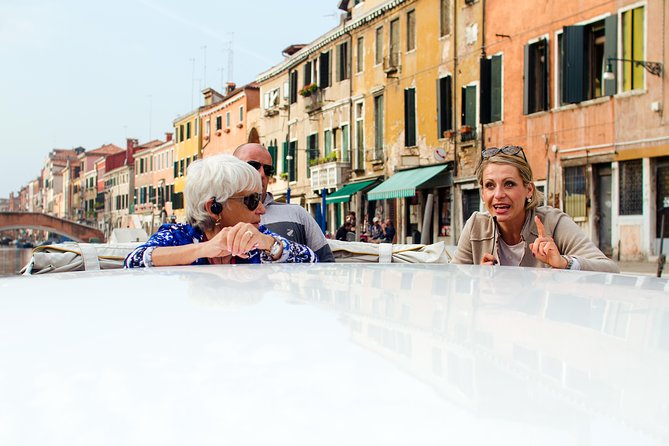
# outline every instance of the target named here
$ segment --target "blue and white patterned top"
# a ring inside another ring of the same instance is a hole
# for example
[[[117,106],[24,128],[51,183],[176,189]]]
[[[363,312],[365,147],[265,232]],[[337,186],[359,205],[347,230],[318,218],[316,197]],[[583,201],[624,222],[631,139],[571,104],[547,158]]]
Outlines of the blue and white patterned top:
[[[198,228],[188,224],[174,223],[164,224],[144,243],[131,252],[124,261],[124,268],[153,266],[151,253],[156,247],[177,246],[203,242],[205,238],[204,233]],[[236,263],[253,264],[275,262],[300,263],[311,263],[318,262],[318,257],[309,247],[290,241],[270,231],[261,225],[258,230],[264,234],[272,236],[281,242],[283,246],[282,256],[276,260],[272,260],[268,253],[257,249],[250,251],[249,258],[233,257],[232,261]],[[208,258],[200,258],[191,264],[196,265],[210,264]]]

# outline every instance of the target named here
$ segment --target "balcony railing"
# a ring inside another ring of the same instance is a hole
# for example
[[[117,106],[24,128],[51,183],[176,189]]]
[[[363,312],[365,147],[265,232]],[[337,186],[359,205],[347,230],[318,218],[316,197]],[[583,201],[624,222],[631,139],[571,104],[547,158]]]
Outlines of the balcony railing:
[[[317,191],[326,188],[340,188],[350,179],[351,165],[349,162],[333,161],[311,166],[311,186],[312,190]]]

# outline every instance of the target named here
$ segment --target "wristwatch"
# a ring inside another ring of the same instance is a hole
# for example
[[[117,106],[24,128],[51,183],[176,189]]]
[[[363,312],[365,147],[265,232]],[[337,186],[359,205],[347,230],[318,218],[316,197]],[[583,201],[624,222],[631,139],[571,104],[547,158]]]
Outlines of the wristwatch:
[[[272,260],[276,260],[281,256],[283,248],[282,244],[278,239],[274,238],[274,242],[270,248],[268,252]]]
[[[574,262],[574,258],[570,256],[564,255],[561,256],[568,262],[565,268],[565,269],[570,270],[572,269]]]

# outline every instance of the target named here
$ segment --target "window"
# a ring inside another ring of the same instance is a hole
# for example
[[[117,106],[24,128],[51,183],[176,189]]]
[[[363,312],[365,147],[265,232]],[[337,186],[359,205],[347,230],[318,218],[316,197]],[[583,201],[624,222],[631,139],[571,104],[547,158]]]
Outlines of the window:
[[[438,108],[437,112],[438,118],[438,138],[443,138],[445,131],[453,130],[453,123],[452,116],[453,112],[452,99],[452,76],[447,76],[437,80],[437,94],[438,102],[437,104]]]
[[[619,211],[619,215],[638,215],[642,214],[643,207],[642,178],[642,163],[640,159],[637,160],[619,162],[619,200],[620,206]]]
[[[482,58],[480,61],[480,71],[481,69],[480,80],[481,89],[480,96],[480,122],[483,124],[500,121],[502,117],[502,55],[497,55],[489,58]]]
[[[239,122],[243,122],[244,118],[244,106],[240,106],[239,109]]]
[[[374,109],[375,141],[374,160],[383,160],[384,152],[384,111],[383,109],[384,99],[383,95],[374,96]]]
[[[199,132],[200,123],[200,119],[198,118],[196,118],[194,122],[194,136],[198,136]]]
[[[406,45],[407,51],[411,51],[415,49],[416,43],[415,38],[416,40],[415,25],[415,10],[408,11],[406,16],[407,22],[407,41]]]
[[[333,134],[331,130],[325,130],[324,133],[324,156],[327,157],[332,153]]]
[[[356,68],[356,72],[359,73],[363,71],[364,67],[364,38],[360,36],[357,40],[357,51]]]
[[[479,189],[463,189],[462,192],[462,197],[463,221],[467,221],[475,211],[479,211],[481,202],[479,193]]]
[[[549,95],[548,90],[549,86],[548,69],[548,41],[545,39],[541,39],[536,42],[525,45],[524,50],[524,106],[523,113],[526,115],[549,109]]]
[[[222,118],[219,114],[216,118],[216,125],[215,123],[216,129],[217,131],[222,129]]]
[[[400,40],[400,22],[398,18],[390,22],[390,37],[389,56],[388,67],[399,67]]]
[[[321,53],[319,60],[319,87],[322,89],[329,87],[331,85],[330,80],[331,79],[330,72],[330,51]]]
[[[404,117],[405,139],[405,147],[412,147],[416,145],[416,109],[415,88],[409,88],[404,90]]]
[[[383,60],[383,29],[384,28],[380,27],[376,29],[375,36],[375,64],[381,64]]]
[[[308,60],[303,67],[303,84],[304,86],[308,85],[312,83],[312,62]]]
[[[279,105],[279,89],[277,88],[272,90],[265,94],[265,109],[269,109],[271,108]]]
[[[290,86],[289,102],[292,104],[297,103],[298,85],[297,71],[291,71],[289,76]]]
[[[468,141],[476,139],[476,117],[477,87],[474,85],[470,85],[462,88],[461,103],[461,126],[460,133],[461,141]]]
[[[441,37],[451,34],[451,29],[450,6],[451,2],[450,0],[441,0],[440,9],[440,35]]]
[[[644,18],[644,6],[625,11],[621,14],[622,32],[622,58],[630,60],[645,60],[645,54],[644,37],[645,33]],[[645,72],[643,66],[629,62],[621,62],[622,80],[622,90],[626,91],[643,88]]]
[[[355,167],[358,169],[364,169],[365,156],[364,155],[365,151],[364,144],[364,105],[362,101],[355,103],[355,150],[356,148]]]
[[[184,126],[182,123],[179,127],[179,134],[180,138],[179,142],[183,142],[184,140]]]
[[[344,162],[350,162],[350,156],[349,133],[349,125],[345,124],[341,126],[341,160]]]
[[[206,120],[205,123],[205,137],[209,137],[210,133],[210,120]]]
[[[586,187],[585,166],[576,166],[570,167],[564,169],[564,211],[573,218],[582,218],[586,217],[586,207],[587,203],[586,198]]]
[[[310,178],[311,176],[311,169],[312,163],[315,163],[319,157],[318,142],[318,134],[312,134],[307,136],[307,148],[306,153],[307,157],[306,161],[307,169],[307,177]]]
[[[188,122],[186,125],[186,138],[187,140],[191,138],[191,122]]]
[[[337,76],[337,80],[341,81],[349,78],[349,70],[348,47],[348,42],[345,42],[337,46],[338,65]]]
[[[561,77],[560,75],[561,91],[561,103],[576,103],[599,97],[605,94],[613,94],[616,92],[608,85],[615,84],[608,82],[604,93],[603,75],[605,62],[608,57],[615,57],[616,51],[616,16],[610,16],[605,19],[587,25],[567,26],[559,39]]]
[[[229,111],[227,112],[226,113],[226,128],[229,128],[231,124],[231,116]]]

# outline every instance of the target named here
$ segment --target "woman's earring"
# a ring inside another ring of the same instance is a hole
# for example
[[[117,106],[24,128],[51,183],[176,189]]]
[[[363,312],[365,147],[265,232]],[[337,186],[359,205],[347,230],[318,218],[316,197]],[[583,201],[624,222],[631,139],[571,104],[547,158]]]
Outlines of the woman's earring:
[[[527,203],[529,204],[531,201],[531,197],[527,197],[526,200]]]
[[[215,226],[221,226],[222,224],[222,220],[220,215],[219,215],[215,223]]]

